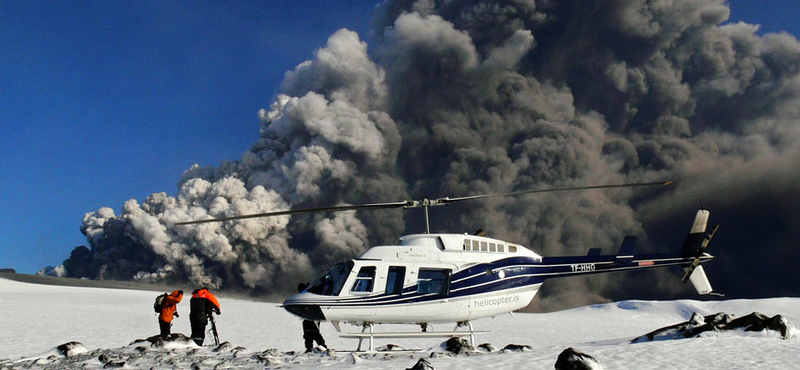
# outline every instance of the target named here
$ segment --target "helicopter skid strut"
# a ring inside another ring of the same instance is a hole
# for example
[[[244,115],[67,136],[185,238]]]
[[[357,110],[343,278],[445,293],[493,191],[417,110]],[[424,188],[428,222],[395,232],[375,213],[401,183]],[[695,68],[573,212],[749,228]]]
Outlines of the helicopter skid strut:
[[[362,352],[362,345],[364,340],[369,339],[369,346],[367,352],[375,352],[374,347],[374,338],[457,338],[469,336],[470,344],[474,346],[475,341],[474,334],[482,334],[491,333],[491,331],[475,331],[470,321],[457,323],[453,331],[437,332],[388,332],[378,333],[374,332],[374,323],[363,323],[361,333],[348,333],[339,335],[342,338],[354,338],[359,339],[358,347],[355,352]],[[462,326],[466,326],[470,329],[467,331],[458,331],[457,329]]]

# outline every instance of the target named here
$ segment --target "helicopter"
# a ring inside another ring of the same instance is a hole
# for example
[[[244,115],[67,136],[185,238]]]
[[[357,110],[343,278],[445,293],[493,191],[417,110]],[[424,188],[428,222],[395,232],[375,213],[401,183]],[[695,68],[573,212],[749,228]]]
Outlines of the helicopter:
[[[617,253],[612,255],[603,255],[600,248],[590,248],[587,254],[578,256],[544,257],[519,244],[488,237],[482,232],[470,234],[430,233],[429,208],[469,200],[536,193],[671,185],[671,181],[555,188],[443,198],[301,209],[181,222],[175,226],[307,213],[396,208],[424,208],[426,233],[401,236],[399,245],[384,245],[372,247],[356,258],[338,263],[327,269],[301,291],[284,301],[281,307],[304,320],[330,321],[341,337],[359,339],[358,352],[364,339],[369,339],[369,351],[373,350],[374,338],[437,337],[468,337],[473,344],[475,334],[486,333],[473,330],[472,321],[515,311],[528,306],[545,280],[554,278],[671,266],[679,266],[686,269],[682,281],[691,283],[700,295],[711,294],[713,290],[701,264],[715,258],[705,251],[719,225],[706,230],[710,212],[703,207],[697,212],[682,249],[679,253],[635,254],[636,236],[625,237]],[[422,332],[375,333],[374,324],[412,324],[421,326]],[[453,331],[427,332],[428,325],[434,323],[456,323]],[[362,327],[361,333],[341,333],[341,322]],[[467,326],[467,331],[457,329]]]

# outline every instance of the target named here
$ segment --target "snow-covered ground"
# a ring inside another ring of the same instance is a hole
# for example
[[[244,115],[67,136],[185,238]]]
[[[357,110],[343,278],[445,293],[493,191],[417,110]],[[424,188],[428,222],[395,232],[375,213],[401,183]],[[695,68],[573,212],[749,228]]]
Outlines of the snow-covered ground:
[[[166,367],[183,368],[263,368],[267,365],[293,369],[325,368],[401,369],[411,367],[421,357],[426,357],[435,369],[510,368],[552,369],[559,353],[568,347],[590,354],[606,369],[672,369],[743,368],[774,369],[797,368],[800,364],[800,338],[782,340],[775,332],[751,333],[713,333],[700,338],[629,344],[630,340],[659,328],[688,320],[694,311],[704,315],[723,312],[741,316],[757,311],[770,316],[781,314],[793,325],[800,324],[800,298],[788,298],[703,302],[688,300],[659,302],[647,301],[628,301],[578,308],[554,313],[505,315],[473,322],[475,329],[493,331],[476,337],[478,343],[488,342],[500,349],[510,343],[530,345],[534,349],[525,352],[431,357],[431,352],[442,352],[440,339],[377,339],[376,346],[392,343],[408,348],[418,348],[424,351],[394,355],[356,355],[336,351],[331,355],[285,354],[290,351],[303,352],[301,321],[274,304],[221,298],[222,314],[217,320],[221,340],[230,342],[231,348],[215,352],[213,346],[199,347],[188,345],[167,349],[150,348],[148,343],[130,344],[137,339],[143,339],[158,333],[157,317],[151,308],[156,292],[146,291],[38,285],[0,279],[0,369],[28,366],[47,368],[71,367],[102,368],[101,355],[132,368]],[[356,348],[357,340],[338,338],[331,324],[323,324],[322,333],[332,349],[352,350]],[[66,361],[52,348],[71,341],[81,342],[89,352]],[[189,334],[188,298],[177,306],[181,316],[174,321],[173,332]],[[378,326],[377,331],[397,331],[398,327]],[[435,330],[451,330],[453,325],[436,325]],[[344,332],[360,331],[355,326],[344,326]],[[406,325],[406,330],[418,329]]]

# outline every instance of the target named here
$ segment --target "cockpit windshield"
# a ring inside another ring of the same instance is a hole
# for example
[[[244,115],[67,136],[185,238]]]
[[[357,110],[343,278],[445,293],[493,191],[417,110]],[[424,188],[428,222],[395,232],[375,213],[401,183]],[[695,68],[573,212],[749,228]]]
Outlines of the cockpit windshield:
[[[311,293],[330,296],[338,296],[344,285],[354,265],[354,261],[348,261],[339,263],[333,266],[328,270],[313,281],[306,290]]]

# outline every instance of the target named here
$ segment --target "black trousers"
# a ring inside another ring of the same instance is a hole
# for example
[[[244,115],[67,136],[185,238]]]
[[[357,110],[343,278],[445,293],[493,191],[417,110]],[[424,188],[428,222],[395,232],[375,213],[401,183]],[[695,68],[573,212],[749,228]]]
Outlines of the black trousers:
[[[303,337],[305,340],[305,347],[307,350],[311,350],[313,346],[313,342],[316,341],[317,344],[327,348],[324,339],[321,334],[317,331],[305,331]]]
[[[161,320],[159,320],[160,334],[162,337],[166,337],[170,335],[170,332],[171,324],[172,323]]]
[[[202,346],[204,341],[206,328],[207,324],[205,323],[198,324],[194,323],[191,323],[191,338],[198,346]]]

